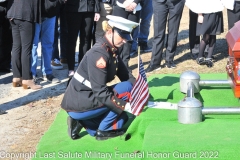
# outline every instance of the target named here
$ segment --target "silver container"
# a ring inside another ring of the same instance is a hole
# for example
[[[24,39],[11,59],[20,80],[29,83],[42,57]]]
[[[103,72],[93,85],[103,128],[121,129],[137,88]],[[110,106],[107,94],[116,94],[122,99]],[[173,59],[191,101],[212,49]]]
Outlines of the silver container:
[[[191,71],[185,71],[187,72],[183,72],[180,76],[180,91],[184,93],[187,93],[188,87],[188,83],[191,82],[193,83],[194,89],[194,93],[198,93],[200,90],[199,84],[200,78],[199,74],[195,73],[197,72]]]
[[[202,122],[203,118],[202,111],[202,103],[197,99],[193,97],[186,97],[178,103],[178,119],[179,123],[186,124],[192,124]]]

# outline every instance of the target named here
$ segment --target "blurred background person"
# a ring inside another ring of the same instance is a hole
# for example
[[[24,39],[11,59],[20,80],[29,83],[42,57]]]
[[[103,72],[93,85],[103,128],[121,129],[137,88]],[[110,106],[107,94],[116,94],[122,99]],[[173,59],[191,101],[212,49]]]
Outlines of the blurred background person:
[[[41,42],[41,64],[40,64],[43,77],[43,80],[47,81],[51,83],[58,83],[61,81],[53,75],[51,65],[51,61],[53,49],[54,37],[55,22],[57,13],[61,2],[62,4],[63,0],[56,0],[54,1],[41,1],[41,22],[39,23],[35,23],[35,33],[33,42],[32,53],[32,61],[31,70],[33,74],[33,77],[38,77],[37,73],[37,69],[38,55],[37,50],[39,42]]]
[[[75,59],[75,51],[77,38],[79,34],[79,30],[80,32],[80,43],[79,48],[78,63],[80,63],[82,59],[85,54],[90,48],[90,44],[93,26],[93,22],[99,20],[100,16],[100,9],[99,0],[81,0],[83,1],[75,0],[67,0],[65,5],[67,24],[68,31],[67,46],[67,53],[68,71],[69,69],[68,76],[70,77],[74,75]]]
[[[198,19],[196,35],[198,36],[202,35],[202,39],[201,39],[199,48],[199,52],[198,56],[196,60],[197,64],[202,65],[207,65],[207,67],[213,67],[213,61],[212,57],[216,42],[216,35],[223,33],[223,16],[222,11],[224,8],[223,4],[221,0],[213,0],[209,1],[205,0],[186,0],[186,4],[190,10],[198,14]],[[204,52],[208,43],[209,46],[208,51],[206,58],[204,56]]]
[[[191,57],[192,57],[195,61],[199,52],[200,36],[197,36],[196,33],[197,24],[198,14],[193,12],[189,9],[189,44]]]
[[[7,11],[7,7],[8,1],[6,0],[0,0],[0,72],[10,72],[11,70],[11,59],[12,41],[12,34],[11,27],[9,21],[6,17]]]
[[[35,23],[40,23],[41,19],[40,14],[41,5],[40,0],[9,0],[8,6],[7,17],[10,21],[12,29],[13,44],[12,49],[12,60],[13,82],[14,87],[23,85],[24,90],[28,88],[34,89],[40,89],[43,87],[35,84],[33,80],[31,69],[31,52],[33,41]]]
[[[116,5],[114,5],[113,10],[113,11],[112,15],[122,17],[129,20],[134,22],[139,23],[140,17],[140,10],[142,9],[141,4],[140,5],[141,0],[125,0],[127,1],[121,0],[116,0]],[[132,46],[133,41],[132,37],[131,40],[127,41],[121,48],[119,48],[120,55],[119,55],[123,62],[126,66],[131,73],[131,69],[129,67],[128,63],[130,59],[130,54]],[[132,32],[134,32],[133,30]]]
[[[105,32],[103,31],[102,24],[103,21],[107,20],[106,16],[109,15],[113,14],[112,13],[114,3],[115,5],[115,0],[99,0],[100,4],[100,17],[98,21],[96,23],[95,38],[96,40],[104,36]]]
[[[165,37],[166,39],[166,53],[165,66],[168,68],[173,69],[171,68],[176,68],[176,64],[174,62],[174,58],[176,50],[177,44],[177,39],[180,22],[182,15],[183,8],[185,3],[185,0],[154,0],[153,3],[153,22],[154,33],[153,40],[152,55],[151,60],[149,65],[146,69],[146,72],[151,72],[155,70],[161,69],[161,68],[160,64],[163,56],[163,50],[165,42]],[[168,26],[168,33],[166,37],[166,34],[166,23]]]
[[[63,65],[67,65],[67,55],[66,51],[67,43],[67,29],[65,9],[65,4],[61,4],[58,11],[55,22],[55,27],[54,40],[52,57],[51,66],[54,69],[63,69]],[[59,47],[59,39],[60,41],[60,50]]]
[[[225,0],[223,1],[226,8],[227,8],[228,24],[228,28],[229,30],[235,25],[233,24],[240,20],[240,0]]]
[[[130,56],[132,57],[133,55],[137,53],[138,47],[139,44],[140,48],[140,52],[143,53],[151,52],[152,51],[152,47],[149,47],[148,44],[148,38],[150,30],[150,24],[152,19],[153,11],[152,0],[141,0],[142,8],[140,11],[140,18],[141,20],[139,26],[135,29],[134,29],[132,34],[133,40]]]

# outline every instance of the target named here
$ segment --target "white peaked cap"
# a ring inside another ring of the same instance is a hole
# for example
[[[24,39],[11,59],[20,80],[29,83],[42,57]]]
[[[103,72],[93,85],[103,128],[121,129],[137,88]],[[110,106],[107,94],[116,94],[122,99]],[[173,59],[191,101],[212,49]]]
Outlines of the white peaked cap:
[[[108,23],[111,27],[115,27],[121,30],[128,31],[126,32],[131,32],[133,28],[137,27],[139,24],[135,22],[129,20],[118,16],[108,15],[107,14],[106,18],[109,19]]]

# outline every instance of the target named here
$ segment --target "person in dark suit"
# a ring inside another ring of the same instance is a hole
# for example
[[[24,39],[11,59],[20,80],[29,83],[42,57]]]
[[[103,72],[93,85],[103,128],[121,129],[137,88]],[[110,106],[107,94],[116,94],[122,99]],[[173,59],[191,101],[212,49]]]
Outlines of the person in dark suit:
[[[79,50],[78,63],[80,63],[82,59],[85,54],[90,48],[90,44],[93,26],[94,21],[98,21],[100,17],[100,9],[99,0],[67,0],[65,6],[68,32],[67,43],[67,58],[69,74],[68,73],[69,77],[73,76],[74,72],[75,60],[75,51],[77,39],[80,31],[80,41]]]
[[[8,2],[7,0],[3,0],[1,1],[0,2],[0,72],[10,72],[11,64],[11,56],[12,42],[12,38],[11,27],[9,21],[6,17],[7,11],[7,6]]]
[[[162,58],[163,51],[165,38],[166,24],[167,22],[168,24],[168,34],[166,38],[166,59],[165,61],[166,67],[171,68],[175,68],[176,66],[173,62],[173,61],[175,54],[177,43],[177,39],[180,22],[185,1],[186,0],[153,0],[153,11],[154,15],[153,20],[154,18],[154,31],[153,42],[152,55],[150,63],[146,70],[146,72],[150,72],[154,70],[162,68],[160,66],[160,65]]]
[[[240,0],[235,0],[234,5],[232,11],[231,9],[227,9],[228,21],[228,29],[230,30],[234,25],[234,23],[240,20]]]
[[[191,56],[194,60],[197,58],[197,55],[199,52],[200,36],[196,36],[196,30],[197,24],[198,14],[195,13],[190,10],[189,11],[189,44]]]

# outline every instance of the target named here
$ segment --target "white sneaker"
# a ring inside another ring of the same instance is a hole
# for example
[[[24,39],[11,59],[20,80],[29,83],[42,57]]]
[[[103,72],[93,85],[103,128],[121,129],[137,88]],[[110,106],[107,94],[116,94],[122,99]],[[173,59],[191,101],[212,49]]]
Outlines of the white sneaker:
[[[61,63],[58,59],[55,59],[51,61],[51,67],[54,69],[63,69],[63,65]]]

